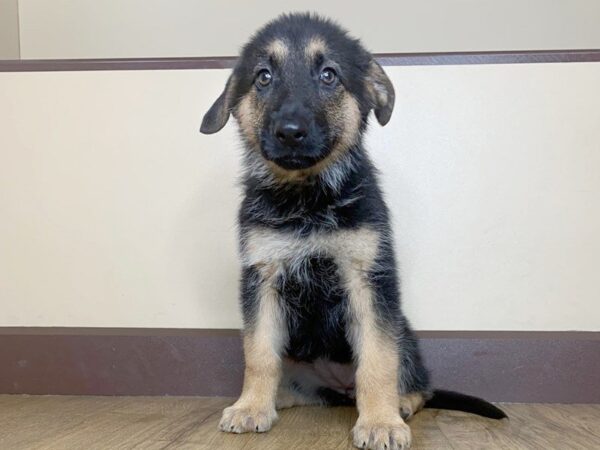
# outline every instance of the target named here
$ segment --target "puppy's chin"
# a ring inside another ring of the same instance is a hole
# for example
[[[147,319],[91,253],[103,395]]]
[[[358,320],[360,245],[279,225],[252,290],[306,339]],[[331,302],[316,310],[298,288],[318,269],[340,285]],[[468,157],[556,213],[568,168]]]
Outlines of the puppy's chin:
[[[280,157],[271,159],[270,161],[277,165],[280,168],[289,171],[304,170],[309,169],[317,164],[321,160],[312,158],[300,156],[287,156],[285,157]]]

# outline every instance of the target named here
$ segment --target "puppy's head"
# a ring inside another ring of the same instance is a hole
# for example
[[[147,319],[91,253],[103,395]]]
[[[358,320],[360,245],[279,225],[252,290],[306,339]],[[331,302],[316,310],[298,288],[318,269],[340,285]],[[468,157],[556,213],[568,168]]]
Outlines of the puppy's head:
[[[218,132],[227,122],[231,113],[238,121],[242,135],[250,151],[259,153],[273,171],[280,173],[318,171],[342,155],[357,142],[366,125],[369,112],[373,110],[379,123],[384,126],[390,119],[394,103],[394,90],[392,84],[379,65],[357,40],[350,38],[345,31],[330,21],[308,14],[283,15],[258,31],[244,48],[224,90],[204,117],[200,131],[207,134]]]

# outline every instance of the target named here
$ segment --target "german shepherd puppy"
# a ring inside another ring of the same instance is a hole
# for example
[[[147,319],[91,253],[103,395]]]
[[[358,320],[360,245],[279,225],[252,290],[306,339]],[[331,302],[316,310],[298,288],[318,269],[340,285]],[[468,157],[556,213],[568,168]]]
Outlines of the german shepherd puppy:
[[[356,405],[360,415],[352,431],[354,446],[371,449],[407,449],[411,444],[411,433],[404,421],[424,406],[462,410],[497,419],[505,417],[502,411],[483,400],[453,392],[432,390],[414,334],[402,312],[388,211],[372,164],[362,142],[371,109],[380,125],[388,124],[394,105],[394,88],[382,68],[362,45],[331,21],[309,14],[292,14],[279,17],[259,30],[245,47],[223,91],[202,120],[201,133],[212,134],[224,127],[231,113],[237,121],[245,148],[244,195],[239,214],[240,249],[242,262],[241,299],[244,321],[245,376],[241,398],[223,412],[219,429],[235,433],[268,431],[277,417],[276,409],[302,405]]]

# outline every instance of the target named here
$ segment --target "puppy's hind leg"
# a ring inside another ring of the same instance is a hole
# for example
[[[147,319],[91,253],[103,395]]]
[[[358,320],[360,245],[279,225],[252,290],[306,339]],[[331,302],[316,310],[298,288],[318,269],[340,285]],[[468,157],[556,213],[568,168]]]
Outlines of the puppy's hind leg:
[[[429,373],[423,363],[418,342],[413,332],[402,315],[400,322],[401,326],[401,337],[398,341],[398,345],[401,356],[399,370],[400,413],[402,418],[406,420],[410,418],[425,406],[425,404],[432,396]]]
[[[322,405],[321,399],[318,396],[309,394],[301,391],[290,385],[281,385],[278,391],[276,405],[276,410],[285,409],[297,406]]]
[[[284,357],[283,364],[284,373],[282,382],[278,392],[277,409],[282,409],[297,406],[317,405],[322,406],[355,406],[355,400],[351,393],[341,390],[341,385],[354,385],[353,368],[349,365],[343,365],[325,360],[319,360],[310,363],[296,362]],[[337,375],[343,378],[332,377],[337,369]],[[349,373],[352,380],[343,377]]]
[[[423,394],[419,392],[405,394],[400,396],[400,414],[403,420],[407,420],[415,414],[424,407],[425,399]]]

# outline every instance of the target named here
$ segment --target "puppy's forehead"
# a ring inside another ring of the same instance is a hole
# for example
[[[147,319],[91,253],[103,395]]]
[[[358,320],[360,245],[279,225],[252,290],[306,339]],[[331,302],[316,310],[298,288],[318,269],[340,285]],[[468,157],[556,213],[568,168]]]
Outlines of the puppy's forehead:
[[[325,55],[329,49],[324,37],[317,35],[310,35],[292,40],[286,37],[277,37],[270,39],[267,43],[263,45],[259,54],[270,59],[281,65],[288,61],[303,62],[310,64],[314,63],[319,57]]]

